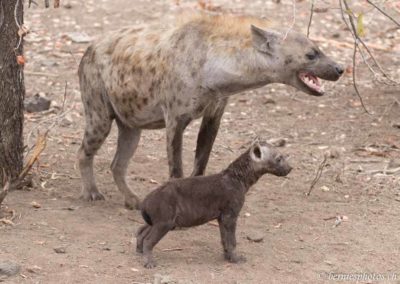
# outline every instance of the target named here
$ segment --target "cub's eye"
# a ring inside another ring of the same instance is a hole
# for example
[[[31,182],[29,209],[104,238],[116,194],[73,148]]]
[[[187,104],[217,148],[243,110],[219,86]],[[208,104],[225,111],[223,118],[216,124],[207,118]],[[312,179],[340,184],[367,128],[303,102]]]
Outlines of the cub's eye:
[[[282,157],[280,156],[279,157],[278,156],[276,160],[279,164],[282,160]]]
[[[319,54],[317,50],[313,50],[313,51],[306,54],[306,58],[309,60],[314,60],[318,57],[318,53]]]

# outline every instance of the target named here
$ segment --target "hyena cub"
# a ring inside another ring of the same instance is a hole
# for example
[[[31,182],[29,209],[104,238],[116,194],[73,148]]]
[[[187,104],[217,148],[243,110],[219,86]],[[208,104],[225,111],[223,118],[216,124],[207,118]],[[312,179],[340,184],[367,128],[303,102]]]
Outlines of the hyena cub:
[[[141,211],[146,224],[139,228],[137,236],[137,252],[144,254],[144,266],[151,269],[156,265],[152,255],[152,249],[168,232],[176,227],[191,227],[203,224],[214,219],[218,220],[225,260],[235,263],[246,259],[235,253],[236,241],[235,233],[237,220],[245,199],[245,195],[251,186],[256,183],[261,176],[268,173],[278,176],[286,176],[292,169],[283,155],[266,142],[257,142],[249,149],[233,162],[223,171],[214,175],[193,177],[171,180],[147,195],[141,206]]]

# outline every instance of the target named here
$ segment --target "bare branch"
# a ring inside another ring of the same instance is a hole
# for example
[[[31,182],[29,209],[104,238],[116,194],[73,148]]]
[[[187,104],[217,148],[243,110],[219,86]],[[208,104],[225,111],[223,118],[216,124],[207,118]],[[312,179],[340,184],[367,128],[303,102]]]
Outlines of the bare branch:
[[[361,43],[362,45],[366,50],[370,57],[378,68],[379,70],[385,78],[389,80],[392,84],[397,85],[400,83],[396,81],[391,78],[390,77],[383,69],[380,64],[375,58],[368,46],[365,43],[359,36],[355,25],[353,17],[355,17],[352,13],[350,8],[347,2],[347,0],[340,0],[339,1],[341,11],[341,15],[344,22],[350,31],[357,45],[358,50],[362,53],[362,51],[358,43]],[[345,18],[342,3],[342,1],[346,9],[347,14],[349,19],[350,25],[348,23]],[[373,75],[377,75],[375,71]],[[365,58],[363,55],[363,59]]]
[[[314,8],[315,0],[313,0],[311,1],[311,5],[310,16],[309,21],[307,29],[307,37],[309,37],[311,24],[312,24],[312,20],[314,11]]]
[[[374,7],[381,13],[388,18],[398,26],[400,27],[400,23],[394,19],[394,18],[389,15],[378,6],[376,4],[369,0],[366,0],[368,3]]]
[[[358,89],[356,81],[356,56],[358,45],[358,40],[360,40],[357,34],[357,31],[351,15],[349,13],[348,15],[351,26],[351,29],[345,18],[344,12],[343,11],[342,0],[339,0],[341,15],[344,22],[351,32],[352,36],[353,34],[354,42],[353,63],[353,83],[354,89],[358,97],[363,108],[366,113],[370,114],[370,113],[366,108],[363,101],[362,97]],[[347,4],[346,0],[343,0],[343,2],[346,7],[347,11],[351,11],[350,10]]]

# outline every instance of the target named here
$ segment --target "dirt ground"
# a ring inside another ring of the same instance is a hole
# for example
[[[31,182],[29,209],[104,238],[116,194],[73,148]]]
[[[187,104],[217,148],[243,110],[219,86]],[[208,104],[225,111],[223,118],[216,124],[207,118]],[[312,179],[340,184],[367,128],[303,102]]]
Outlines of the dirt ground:
[[[61,0],[63,6],[57,10],[40,7],[26,8],[25,19],[32,32],[25,38],[27,98],[41,92],[53,101],[50,111],[26,115],[25,140],[29,149],[34,145],[38,131],[42,133],[56,121],[50,132],[45,150],[33,170],[34,186],[28,190],[10,192],[2,207],[2,217],[13,220],[14,225],[0,223],[0,260],[10,260],[21,265],[21,273],[3,281],[10,283],[311,283],[347,282],[342,279],[360,273],[365,275],[358,283],[400,283],[400,116],[400,87],[377,84],[360,58],[357,79],[366,105],[372,115],[365,114],[351,84],[352,38],[341,20],[336,1],[320,1],[317,6],[322,13],[316,13],[311,28],[311,35],[329,55],[348,67],[345,76],[337,82],[326,84],[327,95],[321,97],[311,97],[292,88],[276,84],[232,97],[226,110],[208,167],[208,173],[215,173],[228,165],[256,135],[269,139],[285,138],[288,143],[280,150],[290,155],[294,169],[286,179],[266,175],[250,190],[238,224],[238,250],[247,257],[247,263],[235,265],[223,261],[218,228],[212,224],[169,233],[154,250],[159,267],[149,271],[142,267],[140,256],[135,253],[135,233],[142,220],[139,212],[124,209],[122,196],[115,187],[109,167],[116,147],[115,127],[95,160],[96,179],[107,201],[87,203],[78,199],[81,187],[75,159],[82,135],[84,122],[77,78],[77,65],[88,43],[72,43],[67,33],[84,32],[93,37],[129,24],[140,25],[171,18],[180,8],[175,5],[176,1],[120,0],[85,1]],[[164,130],[144,131],[139,147],[129,167],[129,184],[142,197],[167,179],[167,167]],[[370,12],[365,15],[367,42],[387,72],[400,81],[400,30],[377,12]],[[289,28],[292,22],[292,1],[221,1],[212,2],[219,10],[268,17]],[[201,121],[194,121],[184,134],[184,167],[186,175],[191,173],[197,132]],[[296,1],[295,28],[305,32],[308,24],[309,1]],[[326,166],[310,195],[306,195],[326,152],[329,156]],[[386,1],[387,9],[395,18],[400,19],[400,13],[393,1]],[[355,12],[371,10],[364,1],[353,1]],[[181,0],[180,7],[197,7],[196,1]],[[251,238],[262,238],[262,242],[252,242]],[[62,106],[65,92],[67,97],[63,111]]]

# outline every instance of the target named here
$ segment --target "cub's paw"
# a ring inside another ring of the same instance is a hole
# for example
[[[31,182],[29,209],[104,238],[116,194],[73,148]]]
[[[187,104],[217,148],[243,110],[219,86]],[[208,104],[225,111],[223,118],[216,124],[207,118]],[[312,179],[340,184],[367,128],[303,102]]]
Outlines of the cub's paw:
[[[227,255],[226,254],[225,259],[232,263],[243,263],[247,261],[247,259],[242,255],[230,254],[232,255]]]
[[[143,246],[137,246],[136,248],[136,252],[140,254],[143,254]]]

